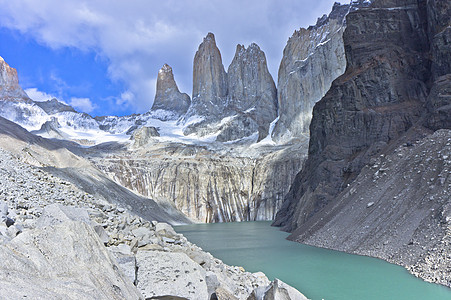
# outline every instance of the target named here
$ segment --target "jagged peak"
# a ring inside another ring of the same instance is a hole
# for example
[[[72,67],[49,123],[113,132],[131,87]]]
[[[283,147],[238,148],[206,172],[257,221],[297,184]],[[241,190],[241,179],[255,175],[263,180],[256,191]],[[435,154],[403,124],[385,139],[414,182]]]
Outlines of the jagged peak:
[[[236,54],[239,55],[244,54],[242,53],[251,52],[249,53],[256,52],[262,52],[262,51],[259,46],[255,43],[251,43],[247,48],[243,45],[239,44],[237,44],[236,49]]]
[[[215,44],[216,44],[215,39],[215,37],[213,33],[209,32],[205,38],[204,36],[203,43],[211,42]]]
[[[161,69],[160,68],[159,73],[172,73],[172,69],[166,62]]]
[[[3,58],[3,57],[0,56],[0,62],[5,62]]]

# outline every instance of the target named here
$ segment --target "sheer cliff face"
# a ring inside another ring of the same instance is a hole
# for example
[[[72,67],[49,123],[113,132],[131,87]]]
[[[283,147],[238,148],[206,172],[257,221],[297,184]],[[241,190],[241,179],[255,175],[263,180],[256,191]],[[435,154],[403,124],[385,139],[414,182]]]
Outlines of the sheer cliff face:
[[[108,155],[93,159],[94,163],[118,183],[144,196],[154,199],[162,205],[173,205],[191,219],[197,222],[220,222],[266,220],[273,220],[296,174],[302,166],[305,151],[298,146],[287,147],[274,152],[263,151],[257,158],[245,157],[238,157],[234,155],[225,155],[209,150],[204,147],[177,144],[173,143],[169,145],[159,144],[147,145],[145,149]]]
[[[173,115],[174,118],[178,118],[186,112],[191,102],[190,97],[186,94],[180,92],[174,79],[172,69],[169,65],[165,64],[158,72],[156,93],[154,102],[151,110],[154,111],[159,110],[163,110],[170,111]]]
[[[211,114],[214,116],[219,116],[222,112],[227,94],[227,75],[223,66],[220,52],[216,44],[214,35],[210,32],[200,45],[194,57],[193,70],[193,89],[192,104],[187,114],[189,117],[193,115],[207,115]]]
[[[225,142],[239,139],[250,136],[256,133],[258,141],[268,134],[270,124],[277,116],[277,105],[275,84],[268,70],[265,55],[255,43],[246,48],[238,44],[235,56],[226,74],[223,66],[219,50],[216,45],[214,35],[209,33],[200,46],[194,58],[193,85],[193,100],[184,120],[189,124],[193,117],[203,120],[189,125],[184,130],[185,134],[195,133],[203,135],[217,134],[217,141]]]
[[[432,69],[431,79],[433,84],[428,100],[428,109],[430,112],[430,116],[426,125],[432,129],[447,128],[451,128],[451,66],[451,23],[450,19],[451,13],[451,5],[448,1],[430,0],[427,7],[428,18],[429,40],[431,45]]]
[[[276,219],[276,224],[290,231],[295,229],[306,221],[332,200],[334,196],[356,177],[369,158],[408,130],[419,119],[428,95],[427,83],[430,77],[429,46],[427,31],[425,1],[374,1],[371,8],[350,12],[347,17],[347,27],[344,33],[344,41],[347,63],[346,72],[336,80],[324,98],[315,105],[310,130],[311,136],[309,148],[309,156],[304,169],[297,177],[283,206]]]
[[[228,97],[230,105],[237,111],[249,113],[249,118],[255,121],[260,128],[261,138],[265,137],[268,133],[269,125],[277,116],[277,101],[276,103],[277,92],[274,81],[268,70],[265,55],[256,44],[251,44],[247,49],[241,45],[237,45],[236,52],[233,60],[228,69],[228,86],[229,90]]]
[[[322,98],[329,89],[333,80],[344,73],[346,65],[343,43],[344,19],[349,10],[349,5],[340,5],[336,3],[329,17],[324,16],[318,20],[317,24],[306,29],[302,28],[294,33],[288,41],[283,53],[283,57],[279,69],[278,84],[279,119],[273,133],[273,139],[279,142],[284,142],[302,135],[308,136],[310,123],[314,104]]]
[[[16,69],[12,68],[4,61],[2,57],[0,57],[0,97],[5,98],[25,99],[29,99],[28,96],[19,85],[17,73]]]
[[[272,136],[273,140],[282,143],[305,136],[309,136],[309,129],[314,105],[323,97],[330,88],[333,81],[339,76],[343,74],[346,68],[346,60],[343,42],[343,33],[346,27],[345,17],[349,12],[370,6],[370,1],[356,0],[349,4],[343,5],[335,3],[330,14],[318,18],[317,24],[306,29],[302,28],[294,33],[289,39],[283,53],[283,57],[278,71],[278,95],[279,119],[275,126]]]

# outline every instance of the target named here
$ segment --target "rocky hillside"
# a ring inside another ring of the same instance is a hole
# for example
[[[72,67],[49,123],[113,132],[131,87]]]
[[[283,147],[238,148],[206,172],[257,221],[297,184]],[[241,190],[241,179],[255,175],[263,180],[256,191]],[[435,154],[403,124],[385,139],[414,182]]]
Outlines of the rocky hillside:
[[[415,188],[399,189],[397,182],[386,183],[386,187],[398,191],[397,195],[374,194],[374,200],[368,193],[369,185],[361,190],[357,186],[353,191],[357,196],[339,198],[340,193],[351,192],[347,187],[355,182],[364,167],[380,154],[389,155],[401,144],[411,145],[430,129],[449,128],[450,97],[446,95],[451,87],[449,61],[451,48],[448,43],[450,31],[450,4],[440,1],[416,1],[374,0],[369,8],[363,8],[348,14],[346,18],[347,27],[343,35],[347,65],[346,72],[333,82],[332,86],[323,99],[315,105],[310,130],[311,135],[308,158],[303,169],[297,176],[274,223],[293,233],[291,239],[306,241],[318,228],[320,218],[331,218],[330,209],[335,208],[333,215],[338,215],[341,210],[349,209],[353,199],[362,199],[358,206],[361,210],[366,204],[373,215],[363,212],[360,221],[353,223],[353,218],[348,215],[337,230],[325,229],[312,238],[312,244],[339,247],[332,240],[342,241],[346,250],[387,258],[411,267],[421,265],[423,269],[417,271],[425,278],[449,285],[449,274],[433,275],[427,269],[427,264],[422,264],[421,260],[430,254],[415,250],[402,254],[405,246],[398,243],[419,243],[411,249],[429,249],[428,241],[414,236],[428,233],[424,230],[427,224],[437,227],[436,235],[446,246],[445,229],[437,218],[446,211],[446,206],[449,201],[447,179],[437,178],[442,168],[435,164],[434,174],[424,175],[424,180],[445,180],[443,186],[433,189],[425,181],[421,185],[427,190],[420,192]],[[422,160],[415,156],[415,160],[421,163],[442,157],[444,164],[450,160],[446,148],[422,154]],[[407,229],[403,226],[406,215],[398,214],[397,209],[414,209],[417,213]],[[386,223],[373,222],[366,228],[361,228],[362,221],[378,215],[383,216]],[[399,207],[387,202],[391,195],[397,203],[404,203]],[[431,137],[438,139],[437,143],[446,144],[439,134]],[[393,156],[399,160],[395,165],[401,166],[405,157]],[[423,180],[412,175],[402,179]],[[438,256],[441,260],[448,255],[446,251]],[[388,239],[387,231],[398,240]],[[371,242],[364,241],[365,236],[372,236]],[[354,238],[348,239],[355,231],[360,232]],[[417,172],[424,173],[425,169],[416,167]],[[373,176],[380,177],[384,171],[380,171]],[[448,170],[440,176],[449,176]],[[444,198],[438,196],[445,190]],[[435,210],[432,214],[427,207]],[[450,262],[443,261],[446,267]],[[432,201],[428,205],[423,201]]]
[[[113,204],[86,193],[70,183],[52,175],[41,168],[34,167],[22,161],[28,156],[27,152],[13,153],[0,149],[0,257],[2,261],[0,268],[0,297],[6,299],[30,298],[49,299],[140,299],[159,298],[168,299],[279,299],[274,296],[280,293],[291,295],[287,299],[306,299],[303,295],[291,287],[278,280],[270,282],[262,272],[250,273],[239,267],[228,266],[188,241],[181,235],[176,233],[170,225],[142,218],[130,212],[126,207]]]

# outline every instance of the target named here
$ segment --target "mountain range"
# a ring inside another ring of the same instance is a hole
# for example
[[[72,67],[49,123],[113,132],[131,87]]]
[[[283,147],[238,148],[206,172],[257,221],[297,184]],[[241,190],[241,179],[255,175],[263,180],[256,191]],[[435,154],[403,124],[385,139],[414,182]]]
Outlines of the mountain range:
[[[208,33],[199,46],[193,61],[193,88],[191,97],[178,89],[171,66],[164,64],[157,75],[157,88],[153,106],[147,113],[120,117],[114,116],[93,117],[79,112],[56,98],[41,102],[33,101],[20,87],[16,71],[0,58],[0,132],[9,143],[1,148],[21,155],[27,162],[42,167],[55,176],[70,182],[82,190],[110,202],[121,203],[140,216],[170,223],[273,220],[273,225],[291,233],[289,239],[311,245],[377,257],[405,266],[412,273],[426,280],[451,287],[451,79],[451,3],[439,0],[356,0],[344,5],[335,3],[330,14],[319,18],[315,25],[295,31],[285,47],[276,82],[269,73],[264,52],[256,44],[236,46],[236,53],[226,73],[213,33]]]

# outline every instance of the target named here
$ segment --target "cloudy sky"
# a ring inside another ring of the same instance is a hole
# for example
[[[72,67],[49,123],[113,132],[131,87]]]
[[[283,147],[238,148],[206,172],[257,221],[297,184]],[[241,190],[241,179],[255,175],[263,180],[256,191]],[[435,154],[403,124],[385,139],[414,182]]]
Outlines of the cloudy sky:
[[[163,63],[168,63],[173,69],[180,91],[192,94],[192,66],[194,54],[203,38],[208,32],[214,32],[226,70],[232,59],[237,44],[248,45],[255,41],[266,54],[270,71],[277,82],[277,71],[287,39],[297,29],[314,24],[317,18],[331,10],[334,0],[195,0],[191,1],[173,0],[88,0],[0,0],[0,54],[10,65],[18,70],[20,83],[32,98],[39,100],[55,97],[74,106],[78,110],[95,115],[121,115],[149,111],[155,94],[156,76]]]

